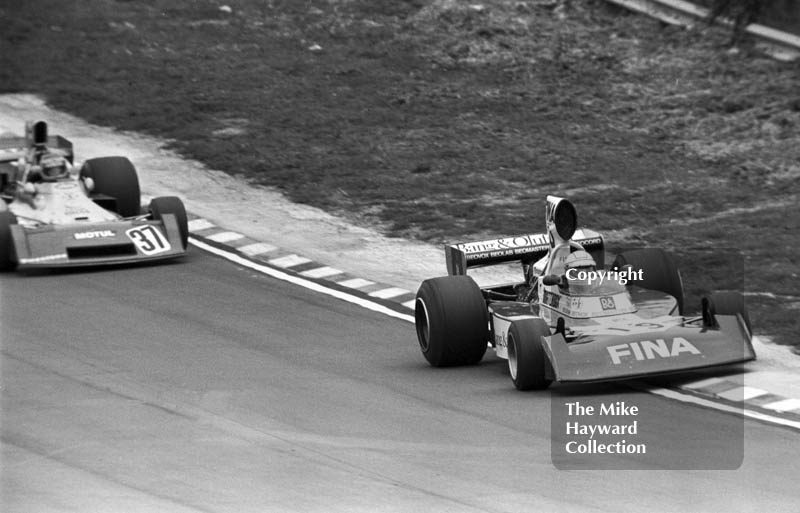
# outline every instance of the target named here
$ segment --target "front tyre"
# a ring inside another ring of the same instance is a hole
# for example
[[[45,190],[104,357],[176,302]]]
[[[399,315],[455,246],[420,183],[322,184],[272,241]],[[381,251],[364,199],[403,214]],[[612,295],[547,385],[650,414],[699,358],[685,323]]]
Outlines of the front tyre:
[[[487,349],[488,337],[488,313],[487,306],[480,289],[470,276],[449,276],[425,280],[418,291],[415,303],[415,323],[420,348],[427,361],[434,367],[476,364],[481,360]]]
[[[165,214],[173,214],[176,218],[178,226],[180,239],[185,250],[188,244],[188,220],[184,205],[178,197],[169,196],[167,197],[159,197],[152,199],[148,208],[153,220],[162,221]]]
[[[90,159],[85,161],[79,173],[80,180],[91,178],[94,184],[91,194],[93,196],[108,196],[114,199],[113,210],[122,217],[131,217],[139,215],[141,197],[138,176],[132,163],[126,157],[113,156]]]
[[[513,322],[509,330],[507,347],[509,371],[513,382],[516,388],[521,391],[532,390],[542,390],[548,388],[552,381],[546,378],[546,357],[543,338],[551,335],[550,330],[546,322],[541,319],[526,319],[519,321]]]
[[[0,211],[0,271],[8,271],[12,270],[16,267],[16,263],[14,250],[13,237],[11,231],[11,226],[17,224],[17,219],[15,215],[7,209]]]

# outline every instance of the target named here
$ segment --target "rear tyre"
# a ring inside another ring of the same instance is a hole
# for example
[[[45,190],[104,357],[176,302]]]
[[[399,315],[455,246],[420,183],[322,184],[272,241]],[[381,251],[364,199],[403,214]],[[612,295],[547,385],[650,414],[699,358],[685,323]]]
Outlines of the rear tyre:
[[[742,317],[748,330],[752,336],[752,331],[750,319],[747,311],[745,307],[744,298],[742,294],[737,292],[718,292],[712,294],[710,298],[715,315],[733,315],[740,314]]]
[[[132,163],[125,157],[114,156],[91,159],[85,161],[79,173],[80,179],[91,178],[95,184],[91,195],[102,194],[116,199],[116,207],[112,209],[122,217],[132,217],[140,214],[141,202],[140,188],[137,173]]]
[[[642,270],[642,280],[631,281],[630,283],[646,289],[661,291],[674,297],[677,301],[679,314],[683,316],[684,308],[684,291],[680,273],[672,255],[661,249],[638,249],[619,254],[612,264],[612,268],[620,268],[626,265],[631,265],[634,272]]]
[[[0,212],[0,271],[8,271],[12,270],[16,267],[16,263],[13,239],[11,232],[11,226],[17,224],[17,217],[7,209]]]
[[[184,205],[180,199],[176,197],[168,196],[170,197],[159,197],[152,199],[148,208],[153,220],[162,221],[165,214],[174,214],[177,220],[180,238],[184,249],[186,249],[188,242],[188,220]]]
[[[486,352],[488,339],[488,313],[487,306],[480,289],[470,276],[449,276],[425,280],[418,291],[415,304],[415,324],[420,348],[427,361],[435,367],[477,364]]]
[[[552,381],[546,378],[546,355],[544,351],[544,342],[541,338],[552,335],[546,322],[540,319],[526,319],[512,323],[509,331],[507,348],[509,371],[513,382],[516,388],[521,391],[532,390],[542,390],[548,388]]]

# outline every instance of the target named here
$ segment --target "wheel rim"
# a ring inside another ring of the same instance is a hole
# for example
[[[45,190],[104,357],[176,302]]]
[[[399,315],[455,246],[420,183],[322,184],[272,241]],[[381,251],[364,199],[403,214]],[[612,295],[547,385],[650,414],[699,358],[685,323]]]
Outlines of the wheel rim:
[[[507,349],[509,371],[511,376],[512,380],[516,380],[518,371],[518,363],[516,345],[516,341],[509,331]]]
[[[422,351],[427,352],[430,346],[430,334],[429,317],[427,308],[422,298],[417,298],[415,308],[415,320],[419,343]]]

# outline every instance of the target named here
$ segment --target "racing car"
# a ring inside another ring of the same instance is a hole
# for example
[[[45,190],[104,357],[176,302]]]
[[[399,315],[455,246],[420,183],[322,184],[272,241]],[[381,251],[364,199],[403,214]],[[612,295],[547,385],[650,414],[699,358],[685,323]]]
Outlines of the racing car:
[[[0,138],[0,271],[18,269],[92,266],[161,260],[179,257],[186,253],[188,238],[187,215],[183,204],[178,197],[156,197],[142,210],[138,176],[132,163],[126,157],[114,156],[88,159],[76,173],[72,143],[63,137],[49,135],[46,121],[26,122],[25,137]]]
[[[672,255],[661,249],[649,248],[621,252],[606,270],[604,237],[589,229],[578,229],[575,205],[565,198],[547,196],[545,233],[445,245],[448,275],[423,281],[415,298],[415,325],[420,349],[426,360],[434,367],[477,364],[491,346],[499,357],[507,360],[512,383],[518,390],[545,389],[554,382],[597,382],[667,374],[754,360],[750,320],[739,292],[717,292],[701,299],[702,314],[694,317],[684,316],[684,291],[680,273]],[[516,282],[482,287],[466,272],[473,268],[520,261],[523,277]]]

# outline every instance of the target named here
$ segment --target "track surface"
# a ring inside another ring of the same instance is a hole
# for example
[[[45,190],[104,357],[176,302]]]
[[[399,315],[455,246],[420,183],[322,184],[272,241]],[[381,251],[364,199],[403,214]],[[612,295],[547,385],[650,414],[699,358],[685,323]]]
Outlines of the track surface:
[[[526,394],[513,392],[504,363],[489,355],[478,368],[438,370],[427,367],[416,348],[412,325],[239,268],[195,249],[184,263],[110,270],[0,276],[0,340],[2,344],[2,488],[0,509],[7,512],[80,511],[684,511],[793,511],[799,497],[795,483],[800,449],[795,432],[746,420],[744,465],[733,471],[558,471],[550,461],[550,393],[580,397],[587,389]],[[621,397],[659,415],[646,420],[653,442],[683,448],[661,462],[664,468],[677,467],[688,457],[702,458],[730,423],[729,415],[613,386],[598,389],[611,400]]]

